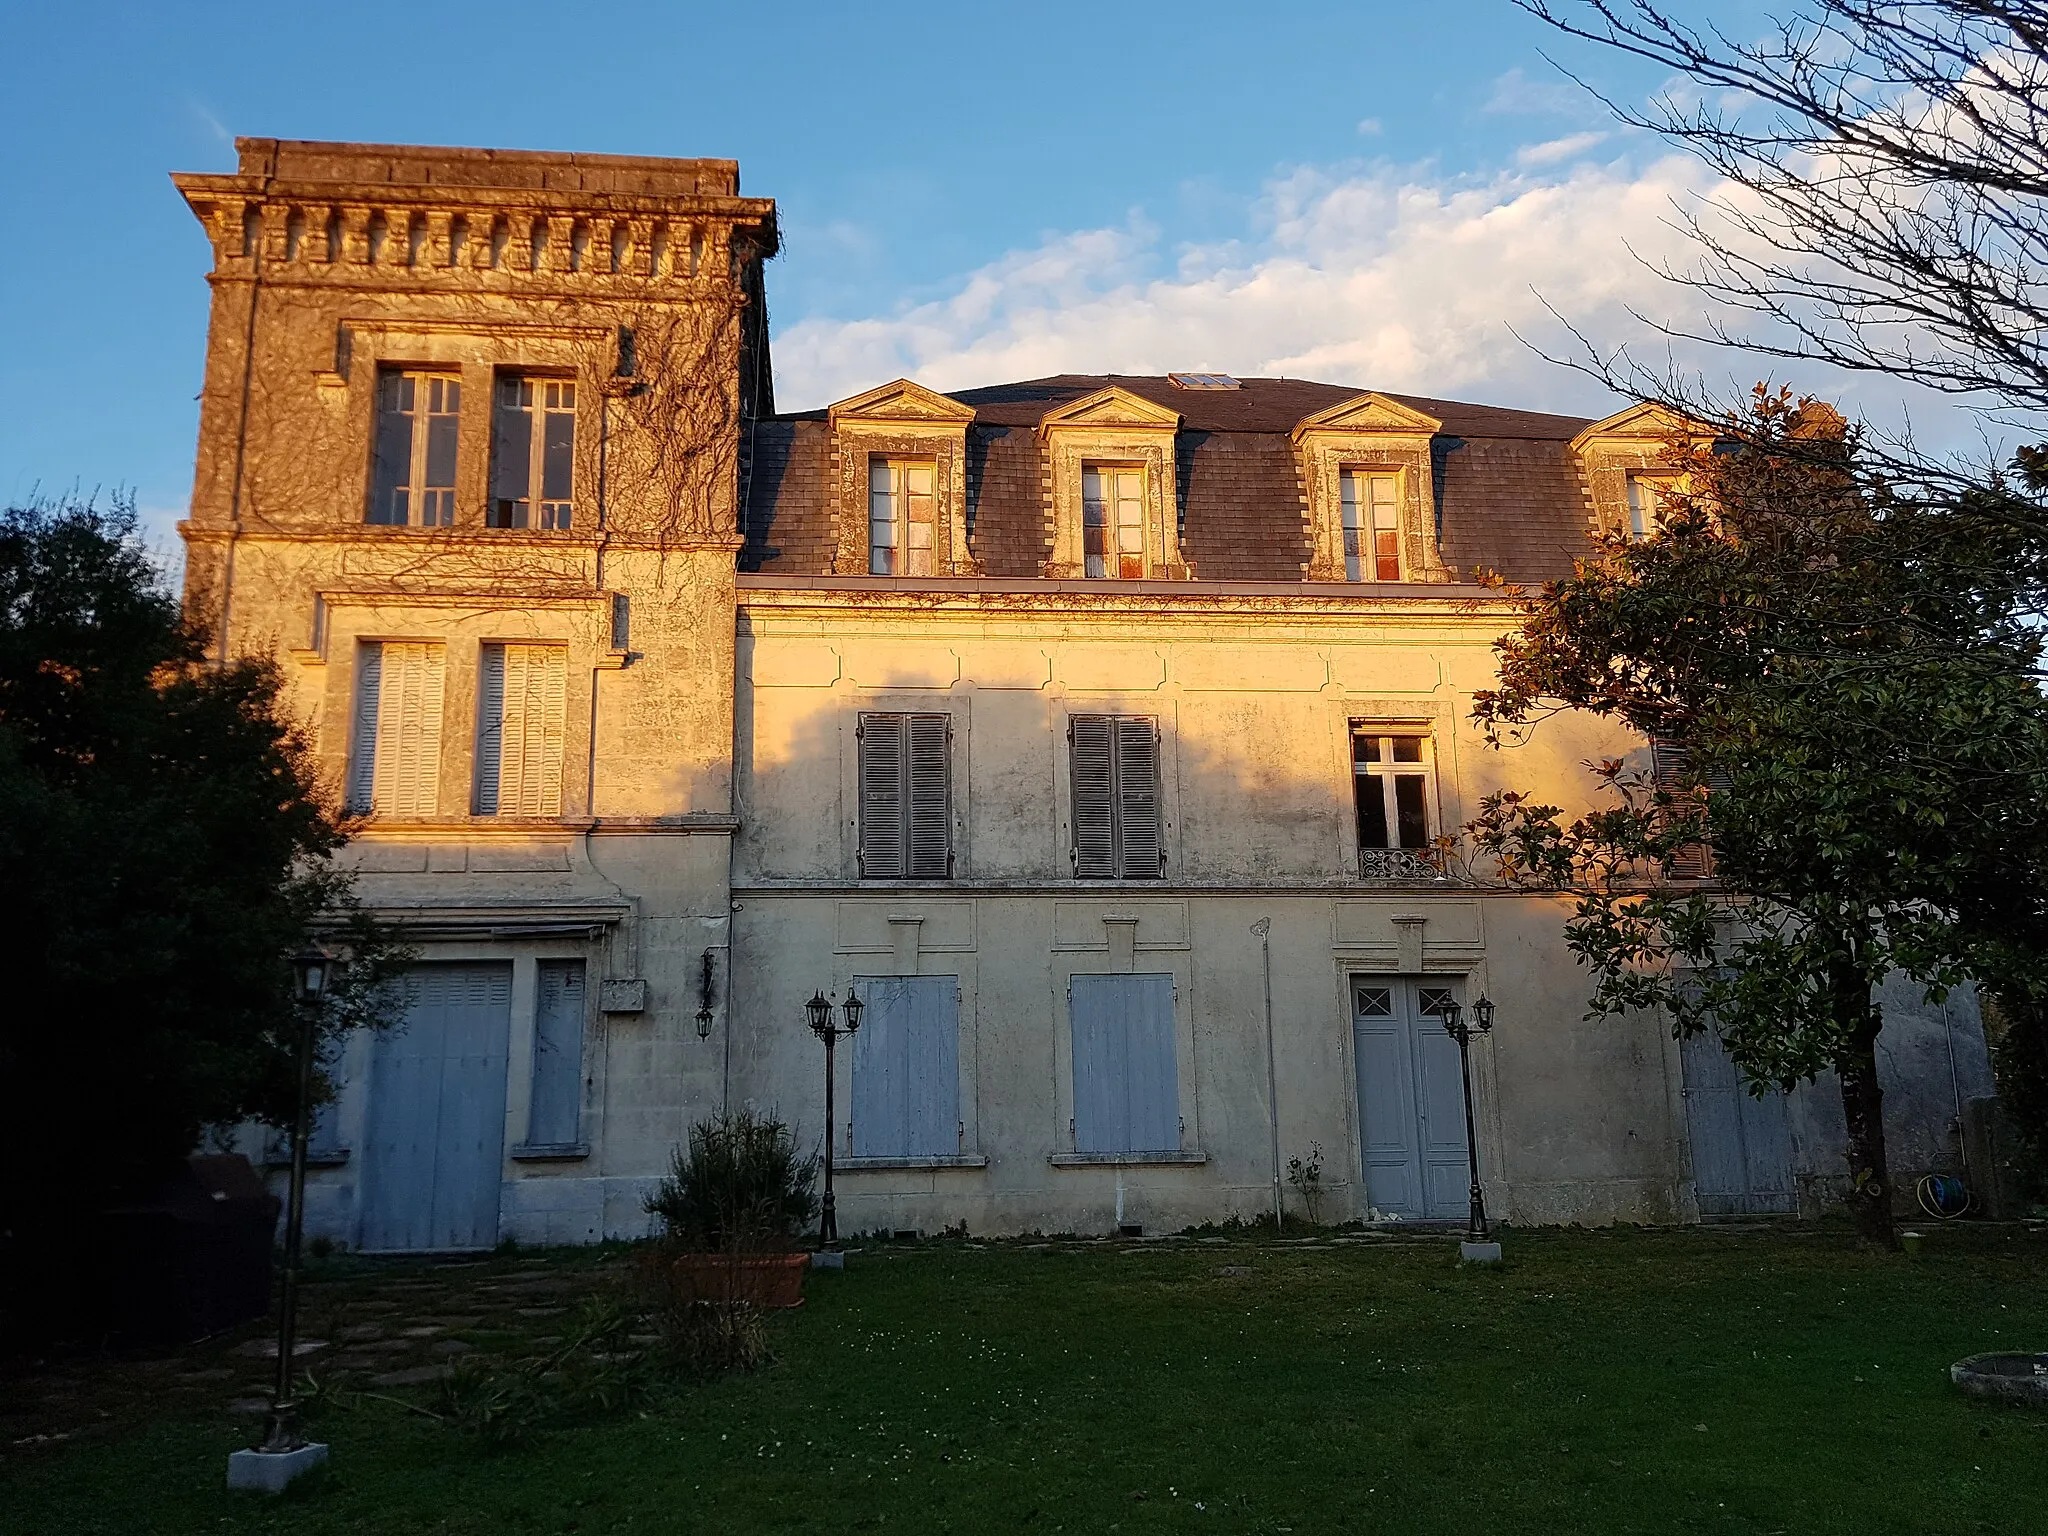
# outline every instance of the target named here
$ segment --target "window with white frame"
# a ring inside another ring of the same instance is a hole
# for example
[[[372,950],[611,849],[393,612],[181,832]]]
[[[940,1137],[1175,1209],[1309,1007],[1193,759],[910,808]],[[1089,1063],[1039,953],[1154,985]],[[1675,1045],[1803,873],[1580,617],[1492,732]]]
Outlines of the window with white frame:
[[[1075,875],[1082,879],[1160,879],[1165,861],[1161,813],[1159,728],[1152,717],[1094,715],[1072,717],[1069,726],[1072,814],[1072,859]]]
[[[1090,578],[1142,579],[1146,576],[1145,505],[1145,475],[1142,468],[1089,465],[1083,468],[1083,528],[1084,574]]]
[[[387,367],[379,371],[371,498],[366,513],[367,523],[388,525],[449,526],[453,525],[461,390],[457,376]]]
[[[927,576],[935,574],[936,498],[935,494],[936,466],[931,462],[876,457],[870,461],[869,520],[870,574]]]
[[[568,530],[573,524],[576,386],[569,380],[506,373],[498,378],[494,425],[492,491],[487,521],[492,528]]]
[[[555,644],[493,643],[483,646],[480,658],[473,806],[476,814],[552,818],[561,814],[567,647]]]
[[[859,785],[859,867],[862,878],[944,880],[952,874],[950,830],[950,717],[943,713],[866,713],[860,715],[856,727]]]
[[[1432,740],[1424,727],[1410,725],[1353,722],[1351,739],[1361,874],[1368,878],[1401,878],[1435,875],[1432,840],[1436,830],[1435,787]]]
[[[1661,527],[1664,505],[1673,488],[1673,477],[1664,475],[1629,473],[1627,481],[1628,534],[1632,540],[1640,541],[1648,538]]]
[[[430,818],[437,811],[444,684],[444,651],[438,642],[363,642],[357,647],[347,797],[350,813],[400,817]]]
[[[1396,473],[1346,469],[1340,474],[1340,506],[1347,582],[1392,582],[1402,580],[1398,521],[1399,477]]]

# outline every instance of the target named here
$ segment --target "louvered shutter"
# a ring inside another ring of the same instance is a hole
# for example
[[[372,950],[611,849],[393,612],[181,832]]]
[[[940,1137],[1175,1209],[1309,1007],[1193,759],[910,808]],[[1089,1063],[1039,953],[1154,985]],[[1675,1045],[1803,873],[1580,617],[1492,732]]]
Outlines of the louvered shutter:
[[[863,714],[857,727],[858,741],[860,817],[859,862],[863,878],[902,878],[906,872],[908,807],[906,803],[907,749],[905,717],[894,714]]]
[[[1073,859],[1075,874],[1081,878],[1115,878],[1118,872],[1115,831],[1115,756],[1113,746],[1113,719],[1102,716],[1077,716],[1070,721]]]
[[[1695,781],[1690,751],[1679,744],[1662,739],[1652,739],[1653,780],[1658,788],[1674,795],[1683,795],[1693,787]],[[1672,874],[1676,879],[1695,880],[1711,878],[1714,872],[1712,849],[1708,843],[1702,842],[1687,845],[1676,852],[1672,864]],[[1711,775],[1708,787],[1710,791],[1726,788],[1725,775]],[[1711,781],[1717,778],[1723,781],[1717,785]]]
[[[475,799],[476,814],[497,815],[500,808],[500,786],[504,733],[506,649],[500,645],[484,645],[480,656]]]
[[[907,716],[907,804],[908,814],[907,865],[910,878],[945,879],[951,876],[949,716],[939,714],[922,714]]]
[[[566,652],[561,646],[507,645],[505,651],[505,746],[500,778],[500,813],[529,817],[555,816],[560,814]]]
[[[959,981],[955,976],[906,977],[909,1027],[905,1034],[907,1154],[915,1156],[951,1156],[960,1151],[958,1039]]]
[[[367,815],[374,809],[380,690],[384,647],[375,643],[364,643],[357,647],[356,658],[355,703],[350,739],[347,796],[347,808],[352,814]]]
[[[383,644],[378,693],[373,808],[379,814],[408,817],[431,817],[437,810],[444,677],[440,644],[410,642]]]
[[[1158,768],[1158,736],[1154,721],[1141,716],[1114,719],[1117,843],[1117,873],[1122,878],[1155,879],[1161,875],[1161,841]]]

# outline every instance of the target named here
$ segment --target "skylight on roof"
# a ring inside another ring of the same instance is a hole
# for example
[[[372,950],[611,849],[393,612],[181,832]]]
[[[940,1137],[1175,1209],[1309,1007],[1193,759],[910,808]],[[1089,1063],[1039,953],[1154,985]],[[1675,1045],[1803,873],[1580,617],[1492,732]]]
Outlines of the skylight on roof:
[[[1175,387],[1188,390],[1230,391],[1242,388],[1238,379],[1228,375],[1211,373],[1169,373],[1168,380]]]

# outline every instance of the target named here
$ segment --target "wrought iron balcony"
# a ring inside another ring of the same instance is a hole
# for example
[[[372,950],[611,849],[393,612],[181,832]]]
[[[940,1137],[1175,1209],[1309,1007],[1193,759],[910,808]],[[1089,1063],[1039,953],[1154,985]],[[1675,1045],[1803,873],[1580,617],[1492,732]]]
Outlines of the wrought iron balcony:
[[[1448,878],[1441,867],[1440,854],[1434,849],[1362,848],[1359,852],[1359,875],[1363,881],[1393,883],[1442,882]]]

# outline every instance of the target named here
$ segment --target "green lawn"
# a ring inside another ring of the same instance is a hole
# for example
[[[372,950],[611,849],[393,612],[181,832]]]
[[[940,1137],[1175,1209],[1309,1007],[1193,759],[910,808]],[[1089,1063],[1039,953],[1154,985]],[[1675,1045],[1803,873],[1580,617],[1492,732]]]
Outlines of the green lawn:
[[[908,1531],[1883,1532],[2048,1531],[2048,1415],[1963,1399],[1946,1382],[1949,1362],[1985,1348],[2048,1349],[2048,1233],[2009,1228],[1943,1229],[1915,1260],[1860,1255],[1840,1230],[1507,1233],[1507,1265],[1461,1270],[1449,1240],[1362,1241],[1314,1248],[1228,1240],[882,1245],[810,1280],[808,1305],[775,1323],[776,1365],[756,1375],[678,1391],[649,1410],[550,1434],[527,1449],[496,1453],[391,1403],[363,1399],[322,1417],[333,1469],[280,1501],[223,1491],[224,1457],[254,1426],[223,1409],[263,1368],[231,1340],[165,1363],[2,1381],[7,1439],[70,1432],[0,1454],[0,1528],[10,1532],[225,1532]],[[558,1325],[560,1304],[619,1269],[616,1255],[504,1257],[457,1268],[329,1263],[309,1316],[338,1338],[439,1314],[413,1346],[491,1352]]]

